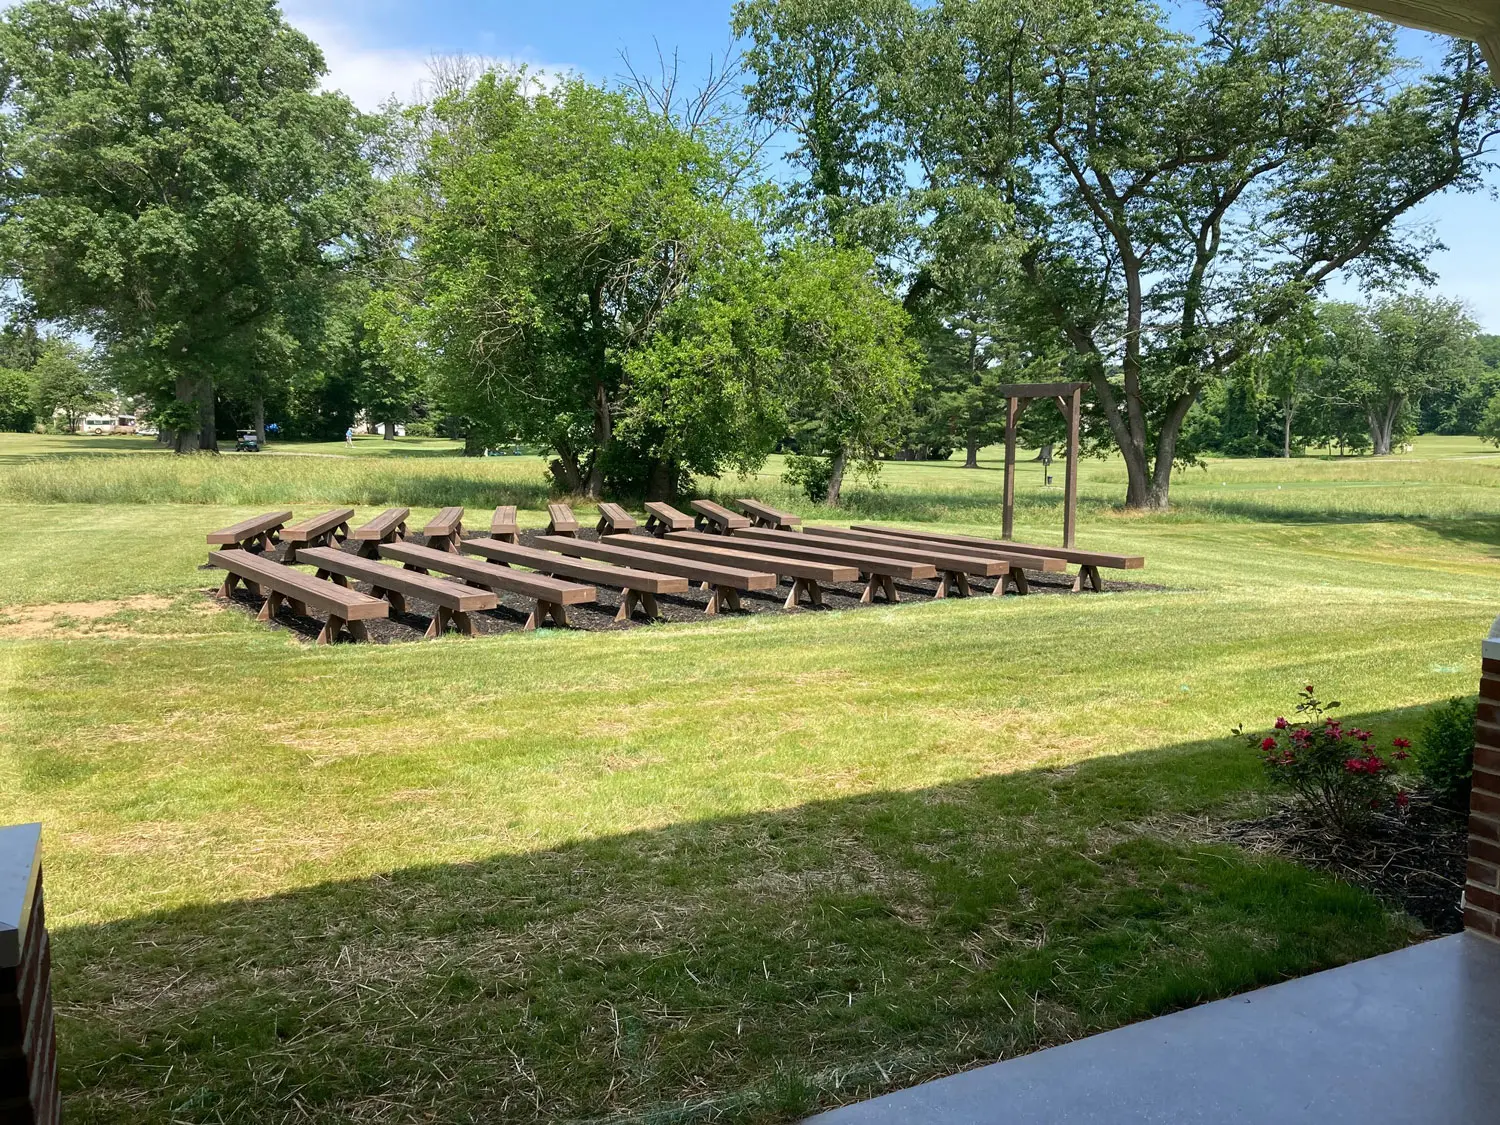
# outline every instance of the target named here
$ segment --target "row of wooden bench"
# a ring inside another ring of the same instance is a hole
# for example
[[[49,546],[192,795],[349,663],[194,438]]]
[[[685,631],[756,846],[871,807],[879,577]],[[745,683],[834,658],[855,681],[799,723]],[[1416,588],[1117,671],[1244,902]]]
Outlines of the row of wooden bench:
[[[408,508],[392,508],[351,532],[352,509],[335,509],[288,527],[289,512],[269,513],[209,535],[213,564],[227,570],[222,592],[228,596],[240,581],[266,594],[261,619],[270,619],[284,601],[299,615],[311,605],[329,616],[319,641],[333,641],[345,627],[356,640],[366,636],[365,621],[404,610],[407,596],[437,605],[427,634],[434,637],[450,627],[473,634],[472,612],[495,608],[502,591],[532,600],[527,630],[549,620],[565,626],[568,606],[595,601],[597,584],[623,591],[616,620],[629,619],[637,608],[656,618],[658,595],[687,592],[689,581],[711,591],[706,613],[739,608],[741,592],[772,589],[790,579],[787,609],[805,599],[822,606],[824,585],[864,580],[863,601],[899,601],[895,581],[937,578],[936,598],[970,594],[970,577],[995,579],[995,594],[1028,592],[1027,570],[1060,573],[1070,561],[1081,567],[1073,588],[1102,590],[1099,567],[1139,568],[1145,559],[869,525],[791,531],[798,517],[766,507],[751,520],[707,501],[693,501],[696,520],[664,504],[648,505],[648,520],[663,525],[650,536],[635,535],[636,521],[616,505],[601,505],[599,542],[577,540],[578,522],[566,504],[549,505],[549,528],[539,541],[542,548],[520,546],[514,506],[495,509],[489,538],[463,539],[463,508],[445,508],[424,526],[425,547],[406,543]],[[371,583],[374,598],[348,589],[349,578]],[[279,543],[285,547],[281,564],[262,557],[266,549]],[[360,545],[356,555],[334,545],[352,540]],[[315,577],[293,569],[291,563],[316,567]]]

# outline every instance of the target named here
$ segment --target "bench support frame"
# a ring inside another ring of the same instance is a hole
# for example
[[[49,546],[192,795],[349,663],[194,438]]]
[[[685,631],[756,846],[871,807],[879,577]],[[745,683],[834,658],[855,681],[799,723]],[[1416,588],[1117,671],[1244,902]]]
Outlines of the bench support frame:
[[[888,603],[899,603],[900,598],[895,586],[894,577],[890,575],[872,574],[868,574],[866,585],[860,600],[862,604],[872,604],[876,593],[881,594]]]
[[[934,595],[934,599],[945,599],[956,592],[957,596],[964,597],[970,596],[971,590],[966,573],[961,571],[945,570],[940,572],[938,585]]]
[[[1071,587],[1073,592],[1082,592],[1086,589],[1090,589],[1095,593],[1104,593],[1103,582],[1097,566],[1089,565],[1082,565]]]
[[[824,604],[821,586],[814,580],[799,578],[794,578],[790,592],[784,604],[784,608],[789,610],[796,608],[803,593],[807,594],[809,605],[816,608],[823,608]]]
[[[631,620],[635,608],[640,608],[650,620],[656,620],[662,616],[655,595],[650,593],[627,588],[623,590],[619,609],[614,619],[617,623]]]
[[[1029,581],[1023,568],[1012,566],[1007,573],[1002,575],[997,579],[993,594],[997,597],[1004,596],[1008,588],[1013,585],[1017,596],[1024,596],[1029,594]]]
[[[726,609],[736,612],[741,610],[739,591],[733,587],[722,585],[712,585],[704,583],[711,591],[709,599],[704,611],[706,615],[715,615]]]

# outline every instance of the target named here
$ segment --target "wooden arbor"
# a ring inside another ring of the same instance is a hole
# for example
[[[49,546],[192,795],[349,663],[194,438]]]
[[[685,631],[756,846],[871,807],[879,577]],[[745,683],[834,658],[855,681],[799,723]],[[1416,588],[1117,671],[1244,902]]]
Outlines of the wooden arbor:
[[[1003,501],[1003,538],[1010,541],[1013,537],[1016,443],[1018,420],[1030,402],[1036,399],[1051,399],[1064,416],[1068,429],[1066,449],[1064,527],[1064,548],[1072,548],[1075,544],[1077,509],[1077,478],[1079,433],[1082,393],[1087,384],[1083,382],[1048,383],[1005,385],[999,389],[1007,399],[1005,430],[1005,455]]]

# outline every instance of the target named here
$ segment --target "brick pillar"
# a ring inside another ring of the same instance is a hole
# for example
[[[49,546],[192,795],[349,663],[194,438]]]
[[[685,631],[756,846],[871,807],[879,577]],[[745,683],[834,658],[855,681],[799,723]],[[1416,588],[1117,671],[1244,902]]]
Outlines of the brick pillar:
[[[1473,784],[1471,794],[1469,853],[1464,901],[1464,915],[1467,930],[1494,939],[1500,939],[1500,618],[1483,644],[1482,672],[1476,721]]]
[[[50,945],[45,927],[40,855],[40,824],[0,828],[0,1122],[17,1125],[57,1125],[59,1118],[56,1054],[50,981]]]

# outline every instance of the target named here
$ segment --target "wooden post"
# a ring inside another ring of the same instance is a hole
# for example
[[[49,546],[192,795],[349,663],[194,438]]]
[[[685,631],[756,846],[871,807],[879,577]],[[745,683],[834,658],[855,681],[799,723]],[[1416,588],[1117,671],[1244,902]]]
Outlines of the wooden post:
[[[1077,513],[1077,504],[1079,440],[1082,386],[1074,388],[1069,399],[1068,420],[1068,431],[1065,476],[1064,548],[1073,548],[1075,544]]]
[[[1015,470],[1017,427],[1019,415],[1019,403],[1016,397],[1012,396],[1007,399],[1005,430],[1005,454],[1003,488],[1003,512],[1002,539],[1011,540],[1013,535],[1015,488]]]

